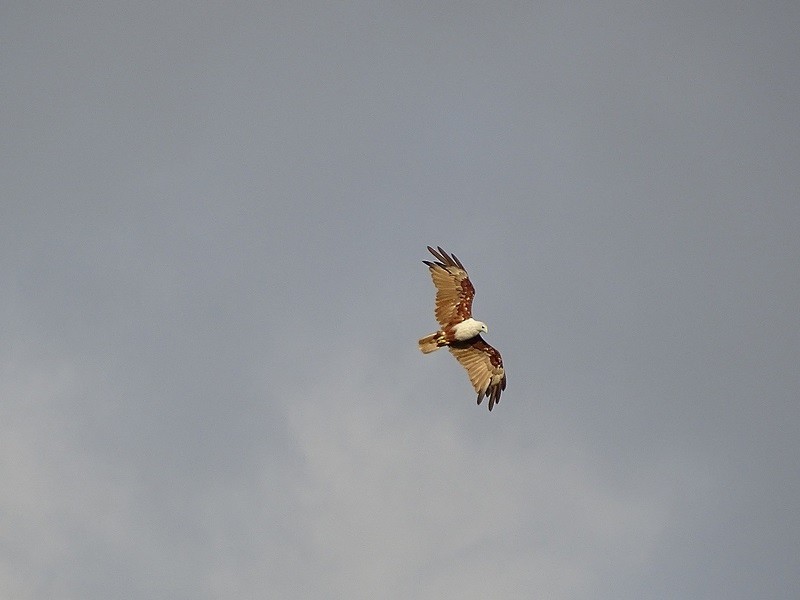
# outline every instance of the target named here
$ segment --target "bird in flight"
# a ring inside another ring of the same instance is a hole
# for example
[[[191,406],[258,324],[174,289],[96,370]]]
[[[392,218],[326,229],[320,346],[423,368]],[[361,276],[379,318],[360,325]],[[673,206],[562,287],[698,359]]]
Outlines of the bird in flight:
[[[436,291],[436,301],[435,316],[440,326],[439,330],[419,340],[419,348],[425,355],[445,346],[466,370],[477,395],[477,404],[480,405],[484,397],[488,398],[489,411],[500,401],[501,392],[506,388],[506,377],[500,353],[483,339],[480,334],[489,332],[486,324],[472,318],[472,306],[475,290],[463,265],[454,254],[448,255],[440,246],[436,251],[428,245],[427,250],[438,260],[434,261],[422,261],[428,266]]]

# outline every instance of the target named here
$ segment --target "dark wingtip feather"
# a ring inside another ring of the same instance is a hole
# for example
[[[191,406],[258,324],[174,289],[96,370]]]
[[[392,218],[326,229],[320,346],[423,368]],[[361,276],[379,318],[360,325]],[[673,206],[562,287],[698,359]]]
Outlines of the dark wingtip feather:
[[[440,260],[441,260],[441,256],[440,255],[435,249],[430,246],[427,246],[427,250],[435,257]]]
[[[441,246],[437,246],[438,250],[441,256],[444,263],[448,266],[458,266],[453,256],[448,254]]]
[[[438,265],[444,268],[451,267],[457,267],[465,271],[466,269],[458,258],[453,254],[448,254],[440,245],[434,250],[431,246],[427,246],[427,250],[435,257],[439,260]]]
[[[488,408],[490,412],[495,404],[499,404],[500,400],[501,392],[502,388],[500,384],[491,386],[487,395],[489,399]]]

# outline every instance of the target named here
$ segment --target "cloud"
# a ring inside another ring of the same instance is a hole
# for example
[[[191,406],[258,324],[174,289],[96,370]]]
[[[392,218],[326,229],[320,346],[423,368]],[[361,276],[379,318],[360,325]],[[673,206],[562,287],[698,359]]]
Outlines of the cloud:
[[[442,412],[420,413],[413,397],[414,383],[389,387],[369,376],[378,366],[367,352],[353,350],[332,358],[319,379],[301,387],[285,406],[290,434],[304,461],[297,485],[299,501],[297,523],[309,552],[324,566],[326,585],[340,597],[428,597],[432,598],[525,597],[532,589],[549,590],[552,598],[586,596],[610,573],[636,572],[646,561],[674,514],[676,495],[664,493],[668,484],[625,482],[626,489],[603,482],[595,460],[576,440],[575,451],[565,451],[562,445],[539,446],[520,456],[513,440],[495,439],[489,449],[469,438],[458,417]],[[491,415],[467,402],[458,410],[477,412],[480,419],[507,419],[501,408]],[[662,474],[679,477],[665,466],[655,468]]]

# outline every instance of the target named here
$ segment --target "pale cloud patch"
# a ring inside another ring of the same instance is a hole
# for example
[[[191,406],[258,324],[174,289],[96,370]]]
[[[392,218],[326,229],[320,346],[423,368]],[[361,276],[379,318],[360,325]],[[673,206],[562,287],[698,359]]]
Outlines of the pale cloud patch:
[[[19,593],[23,597],[66,593],[67,583],[60,577],[61,567],[75,558],[86,539],[101,533],[113,537],[120,526],[118,519],[123,500],[115,486],[96,471],[97,466],[78,445],[79,438],[74,417],[65,419],[75,398],[80,396],[87,374],[74,362],[54,358],[33,360],[6,358],[0,370],[4,415],[0,430],[0,505],[5,540],[12,542],[3,551],[0,573],[4,586]]]
[[[519,456],[513,441],[498,439],[490,454],[473,442],[456,416],[449,420],[446,412],[415,413],[408,402],[414,383],[391,387],[375,383],[369,374],[374,362],[365,352],[351,351],[334,358],[319,378],[302,386],[286,407],[289,430],[303,458],[303,473],[298,481],[299,527],[312,555],[325,567],[317,571],[338,595],[355,598],[374,597],[395,589],[396,597],[464,598],[523,597],[533,589],[548,590],[552,597],[589,597],[594,585],[606,572],[633,570],[645,562],[669,522],[675,498],[647,482],[623,491],[603,482],[591,453],[556,443]],[[484,417],[502,419],[499,413]]]

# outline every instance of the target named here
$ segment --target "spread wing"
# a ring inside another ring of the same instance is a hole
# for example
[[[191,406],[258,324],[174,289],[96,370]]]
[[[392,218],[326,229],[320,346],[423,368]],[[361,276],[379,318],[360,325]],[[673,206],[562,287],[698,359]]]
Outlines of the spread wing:
[[[477,394],[477,403],[481,404],[484,397],[488,397],[489,401],[488,407],[491,412],[494,404],[499,403],[501,393],[506,387],[506,377],[500,353],[479,335],[464,342],[454,342],[450,344],[449,350],[462,366],[466,369],[471,382]]]
[[[471,317],[472,303],[475,294],[475,290],[464,267],[455,255],[448,255],[440,246],[437,251],[428,246],[430,253],[439,260],[435,262],[423,261],[429,268],[434,285],[437,289],[435,315],[436,319],[442,327],[460,322]]]

